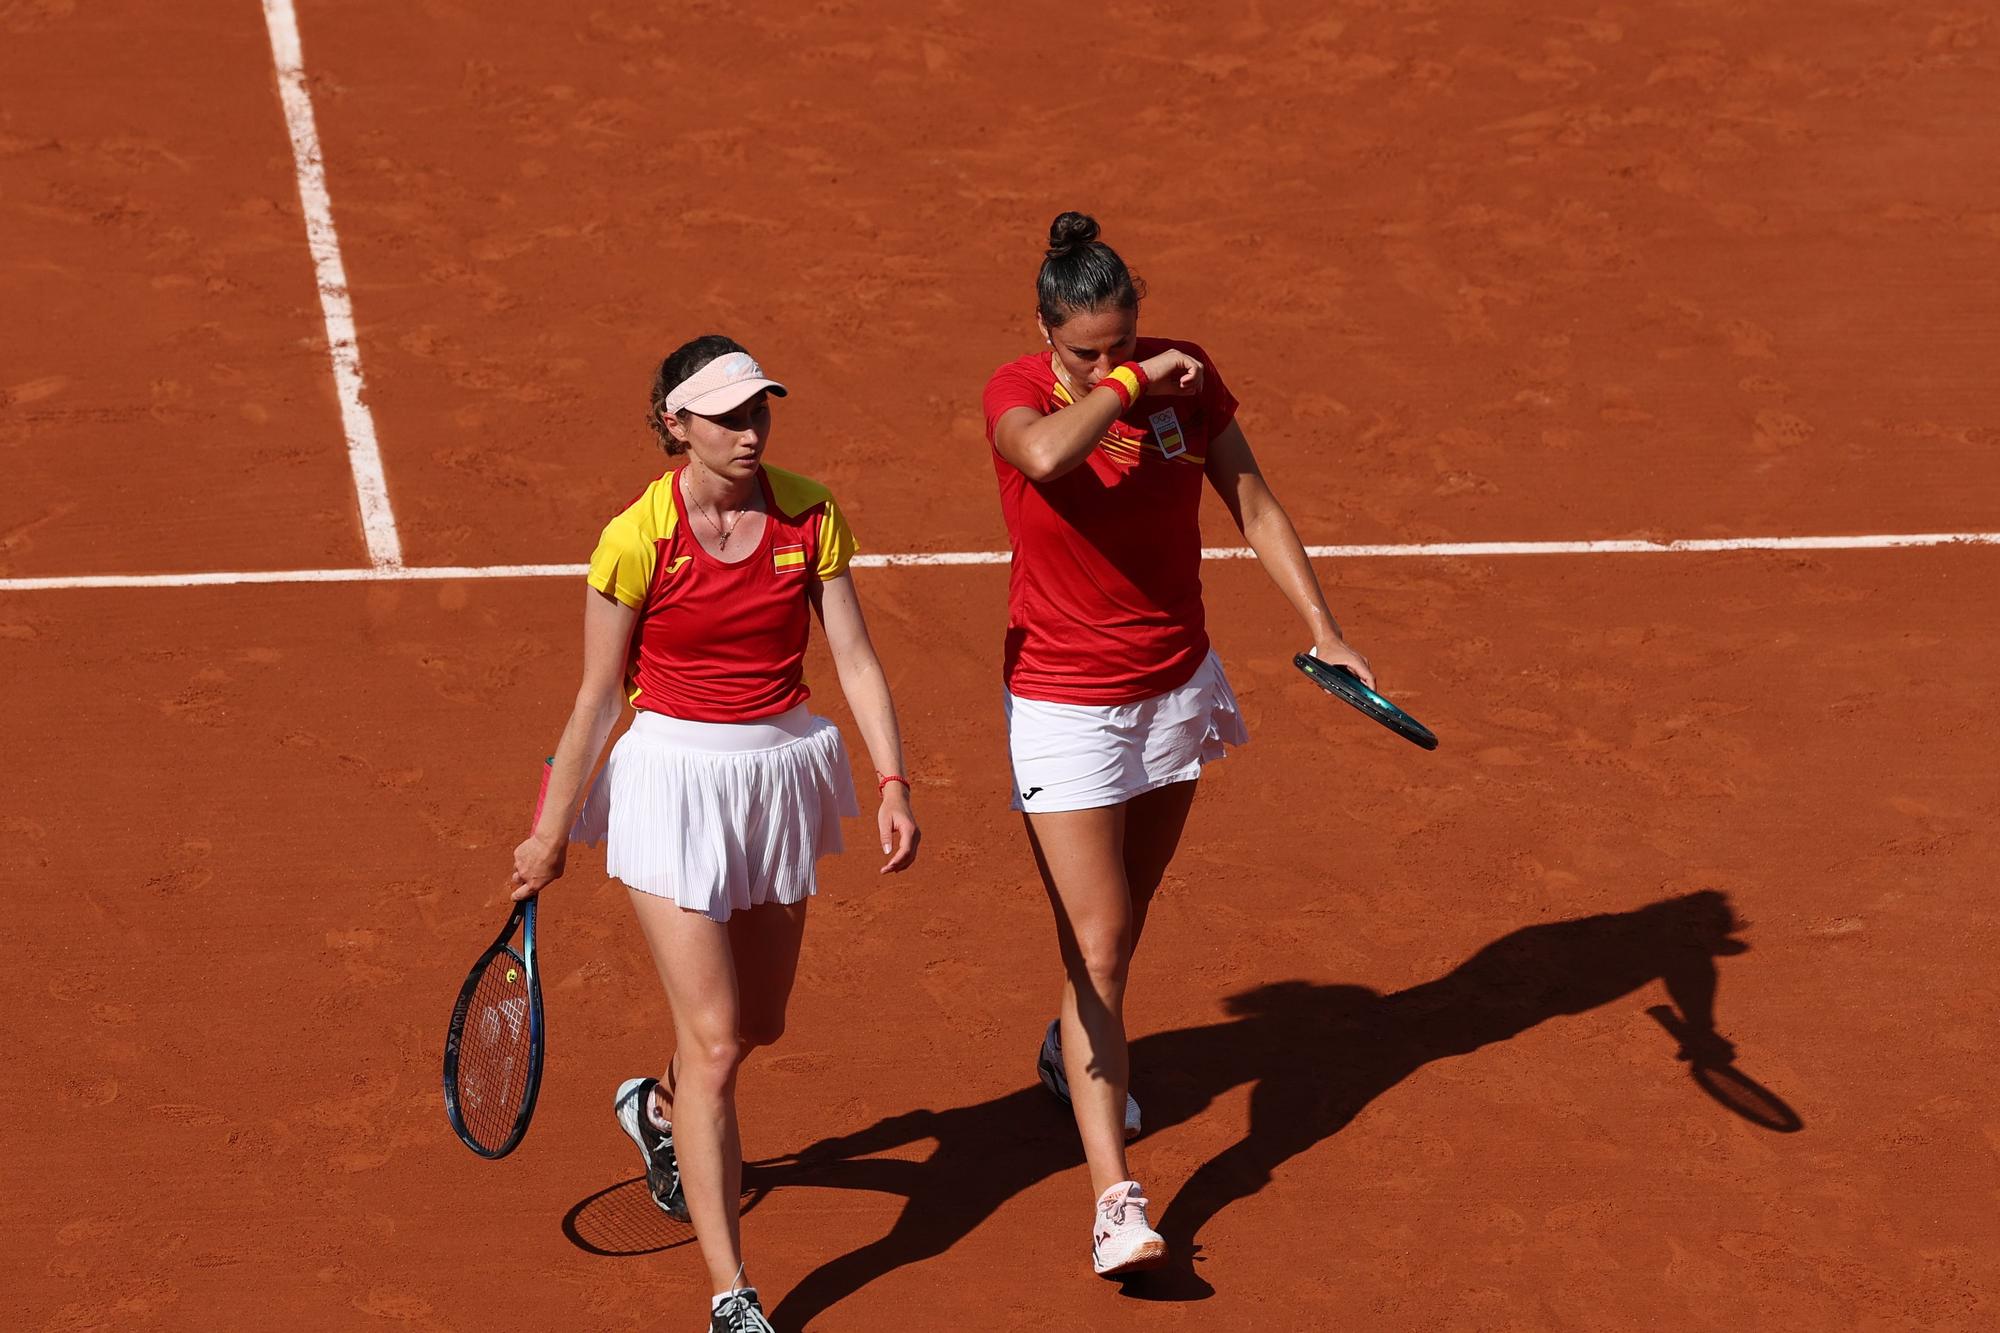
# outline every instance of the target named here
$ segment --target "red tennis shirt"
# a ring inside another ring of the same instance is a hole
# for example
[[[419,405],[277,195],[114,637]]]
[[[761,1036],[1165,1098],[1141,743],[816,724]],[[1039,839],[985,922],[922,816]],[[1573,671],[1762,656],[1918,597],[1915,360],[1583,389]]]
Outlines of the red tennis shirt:
[[[1135,361],[1175,347],[1206,366],[1203,391],[1195,397],[1143,396],[1107,430],[1084,464],[1048,483],[1035,483],[993,449],[1003,514],[1013,548],[1004,670],[1007,689],[1019,698],[1101,706],[1135,702],[1178,687],[1190,678],[1209,652],[1201,597],[1199,507],[1209,444],[1233,422],[1237,403],[1199,345],[1177,340],[1139,338]],[[989,445],[999,416],[1018,406],[1046,415],[1071,403],[1044,350],[996,369],[984,391],[984,407]]]
[[[684,521],[679,469],[662,476],[605,527],[588,569],[589,585],[639,612],[626,672],[628,697],[635,708],[700,722],[739,722],[782,713],[809,698],[802,666],[810,630],[809,587],[845,573],[857,544],[829,490],[805,477],[765,465],[760,474],[767,510],[764,536],[754,551],[728,564],[705,551]]]

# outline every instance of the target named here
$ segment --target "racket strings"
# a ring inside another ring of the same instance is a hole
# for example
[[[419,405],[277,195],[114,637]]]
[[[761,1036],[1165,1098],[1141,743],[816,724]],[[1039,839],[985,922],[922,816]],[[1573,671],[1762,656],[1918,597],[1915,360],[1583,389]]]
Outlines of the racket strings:
[[[525,966],[519,956],[503,951],[485,966],[468,1005],[461,1035],[456,1079],[459,1108],[467,1133],[484,1147],[496,1148],[508,1139],[526,1102],[531,1064],[530,998]]]

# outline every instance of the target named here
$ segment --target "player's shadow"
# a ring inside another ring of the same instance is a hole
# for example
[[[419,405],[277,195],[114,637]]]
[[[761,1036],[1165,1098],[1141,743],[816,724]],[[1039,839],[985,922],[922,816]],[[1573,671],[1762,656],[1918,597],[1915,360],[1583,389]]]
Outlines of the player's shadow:
[[[1661,980],[1677,1011],[1672,1020],[1683,1058],[1709,1069],[1728,1067],[1734,1051],[1714,1029],[1717,959],[1746,951],[1725,895],[1704,890],[1634,910],[1527,927],[1502,937],[1438,979],[1387,996],[1359,986],[1280,981],[1229,998],[1225,1022],[1149,1035],[1132,1043],[1135,1082],[1150,1133],[1184,1122],[1239,1084],[1251,1084],[1249,1129],[1242,1139],[1203,1164],[1154,1214],[1177,1259],[1170,1269],[1127,1283],[1128,1294],[1147,1299],[1198,1300],[1211,1290],[1194,1269],[1201,1229],[1226,1206],[1264,1188],[1276,1167],[1343,1129],[1363,1107],[1427,1063],[1506,1040],[1548,1019],[1591,1010]],[[911,1110],[853,1134],[828,1138],[765,1167],[775,1185],[879,1191],[904,1196],[907,1203],[887,1234],[821,1265],[798,1283],[772,1314],[779,1327],[806,1328],[812,1319],[891,1270],[944,1253],[1018,1192],[1083,1161],[1073,1123],[1038,1084],[996,1098],[941,1111]],[[926,1140],[936,1147],[921,1161],[879,1156]],[[1798,1128],[1796,1115],[1765,1090],[1789,1123],[1771,1128]],[[1079,1220],[1074,1240],[1080,1253],[1085,1232]]]

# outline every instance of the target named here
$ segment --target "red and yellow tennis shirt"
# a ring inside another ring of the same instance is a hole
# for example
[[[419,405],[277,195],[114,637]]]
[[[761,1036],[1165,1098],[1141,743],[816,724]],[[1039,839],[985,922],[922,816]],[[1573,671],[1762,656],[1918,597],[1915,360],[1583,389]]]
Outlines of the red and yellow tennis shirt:
[[[1139,338],[1134,358],[1142,361],[1172,347],[1185,352],[1206,366],[1203,391],[1194,397],[1143,396],[1110,427],[1083,464],[1051,482],[1036,484],[993,449],[1003,514],[1013,547],[1004,671],[1007,688],[1019,698],[1100,706],[1135,702],[1183,685],[1210,651],[1201,599],[1199,507],[1208,447],[1234,420],[1237,403],[1199,345],[1177,340]],[[1071,403],[1044,350],[999,367],[985,387],[984,407],[989,445],[1000,415],[1019,406],[1047,415]]]
[[[767,511],[764,535],[756,549],[737,562],[724,563],[702,547],[684,521],[679,468],[661,477],[605,527],[590,563],[588,584],[638,612],[627,669],[627,695],[635,708],[702,722],[738,722],[782,713],[810,697],[802,675],[810,623],[809,588],[846,572],[857,544],[829,490],[810,479],[766,465],[759,470]]]

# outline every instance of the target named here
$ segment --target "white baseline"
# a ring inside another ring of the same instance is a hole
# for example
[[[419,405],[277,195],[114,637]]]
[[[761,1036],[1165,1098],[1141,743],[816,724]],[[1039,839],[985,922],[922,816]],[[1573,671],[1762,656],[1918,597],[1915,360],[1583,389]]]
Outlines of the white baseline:
[[[2000,531],[1868,535],[1717,538],[1658,542],[1632,539],[1466,542],[1371,545],[1318,545],[1304,548],[1313,559],[1449,558],[1710,553],[1754,551],[1846,551],[1953,546],[2000,547]],[[0,592],[401,581],[440,581],[582,577],[588,570],[585,564],[541,564],[413,567],[385,564],[352,568],[19,578],[0,578]],[[1008,551],[857,554],[852,563],[860,568],[1004,565],[1012,559]],[[1204,548],[1207,560],[1254,559],[1253,550],[1240,548]]]
[[[277,76],[278,87],[290,137],[300,197],[313,261],[349,456],[369,558],[377,570],[401,566],[402,555],[372,415],[367,407],[353,311],[333,219],[325,168],[305,79],[298,26],[292,0],[262,0]]]

